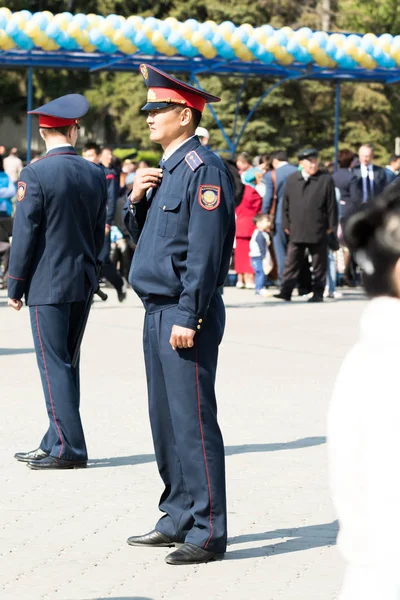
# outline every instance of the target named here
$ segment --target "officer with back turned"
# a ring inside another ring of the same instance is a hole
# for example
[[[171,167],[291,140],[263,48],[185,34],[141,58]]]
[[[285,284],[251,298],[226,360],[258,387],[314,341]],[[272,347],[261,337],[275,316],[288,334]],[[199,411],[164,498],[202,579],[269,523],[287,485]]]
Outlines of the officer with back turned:
[[[148,89],[146,111],[151,140],[160,144],[165,152],[160,167],[137,170],[131,197],[125,207],[125,223],[135,241],[140,236],[131,267],[129,281],[143,302],[146,310],[144,329],[144,350],[148,387],[151,426],[158,468],[165,487],[158,506],[164,514],[150,533],[129,538],[127,543],[137,546],[170,547],[180,542],[184,545],[167,556],[166,562],[174,565],[202,563],[223,558],[227,537],[225,475],[223,442],[217,419],[217,409],[214,389],[219,345],[223,335],[225,323],[225,310],[218,288],[223,284],[229,268],[234,236],[234,201],[230,177],[221,160],[202,145],[195,133],[206,103],[220,100],[147,65],[141,65],[141,72]]]
[[[107,197],[106,180],[102,169],[78,156],[74,148],[78,138],[79,120],[88,110],[88,102],[82,95],[71,94],[57,99],[33,111],[39,118],[39,130],[48,150],[45,156],[22,170],[18,184],[17,197],[18,202],[15,219],[9,269],[8,302],[11,307],[20,311],[23,295],[29,308],[34,343],[49,419],[49,427],[38,448],[30,452],[21,452],[14,455],[17,460],[28,463],[29,467],[36,470],[86,467],[88,457],[80,414],[79,363],[73,368],[71,362],[83,320],[86,302],[91,290],[98,288],[97,261],[104,242]]]

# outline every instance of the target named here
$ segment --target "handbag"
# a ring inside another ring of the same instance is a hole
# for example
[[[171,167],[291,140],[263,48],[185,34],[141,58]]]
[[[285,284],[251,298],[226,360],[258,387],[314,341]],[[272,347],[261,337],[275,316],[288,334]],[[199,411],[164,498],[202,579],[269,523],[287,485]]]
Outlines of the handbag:
[[[272,258],[271,254],[268,250],[266,256],[262,260],[262,264],[263,270],[265,275],[269,275],[273,269],[274,267],[274,262]]]

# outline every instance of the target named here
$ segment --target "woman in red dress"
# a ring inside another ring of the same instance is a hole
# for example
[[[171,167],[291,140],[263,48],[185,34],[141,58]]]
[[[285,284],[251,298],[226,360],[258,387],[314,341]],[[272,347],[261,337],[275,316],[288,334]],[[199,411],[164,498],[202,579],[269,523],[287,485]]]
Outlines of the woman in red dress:
[[[234,258],[234,268],[237,274],[238,278],[236,286],[239,288],[255,289],[254,278],[254,272],[250,264],[249,249],[249,243],[255,227],[253,219],[261,210],[262,202],[262,198],[252,186],[248,185],[244,185],[244,190],[240,204],[236,206],[235,212],[236,214],[236,244]]]

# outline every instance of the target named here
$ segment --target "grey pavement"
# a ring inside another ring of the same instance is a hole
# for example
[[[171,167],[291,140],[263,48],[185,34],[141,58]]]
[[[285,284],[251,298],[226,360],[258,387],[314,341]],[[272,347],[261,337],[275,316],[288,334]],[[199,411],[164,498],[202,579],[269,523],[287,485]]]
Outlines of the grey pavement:
[[[252,291],[227,288],[224,296],[227,309],[227,327],[221,349],[217,386],[220,421],[226,445],[229,522],[229,546],[224,562],[188,567],[171,567],[163,562],[169,549],[144,549],[127,546],[126,537],[151,530],[158,517],[157,502],[162,489],[154,458],[146,404],[146,389],[141,342],[143,309],[132,291],[124,304],[119,305],[112,289],[108,303],[95,302],[84,341],[81,366],[82,414],[91,461],[88,470],[37,472],[12,459],[14,452],[35,449],[48,423],[34,354],[27,308],[18,313],[6,307],[6,292],[0,292],[0,364],[1,380],[0,463],[1,477],[0,510],[0,599],[5,600],[226,600],[332,600],[337,597],[344,566],[335,546],[337,526],[329,495],[326,462],[326,414],[334,378],[344,354],[356,339],[359,316],[366,301],[359,290],[346,291],[344,299],[312,305],[297,297],[291,304],[256,297]]]

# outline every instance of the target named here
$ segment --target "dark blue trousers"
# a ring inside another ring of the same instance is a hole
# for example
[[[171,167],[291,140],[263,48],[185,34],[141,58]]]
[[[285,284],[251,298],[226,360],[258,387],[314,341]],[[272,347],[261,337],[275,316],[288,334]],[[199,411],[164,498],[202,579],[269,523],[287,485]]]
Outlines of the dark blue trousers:
[[[278,278],[281,279],[283,274],[285,263],[287,248],[287,238],[281,223],[276,223],[275,232],[273,238],[273,246],[276,258],[278,271]]]
[[[146,313],[144,329],[144,350],[148,388],[150,420],[158,468],[165,487],[158,507],[166,514],[157,522],[156,529],[168,536],[194,544],[210,551],[224,552],[226,548],[227,530],[224,450],[222,437],[217,420],[217,409],[214,389],[219,345],[221,341],[225,324],[225,309],[219,293],[214,296],[200,331],[196,334],[194,347],[190,349],[172,350],[169,341],[177,309],[176,305],[154,313]]]
[[[71,363],[72,355],[85,305],[84,301],[67,304],[30,306],[30,318],[38,366],[40,372],[49,420],[49,427],[40,444],[41,449],[52,456],[68,460],[86,460],[88,455],[79,411],[80,399],[79,370],[79,362],[76,368],[72,368]]]
[[[114,287],[118,291],[122,290],[124,282],[117,270],[114,263],[112,263],[110,258],[111,246],[111,239],[109,233],[105,238],[104,244],[99,256],[99,260],[103,262],[102,267],[101,275],[107,279]]]

